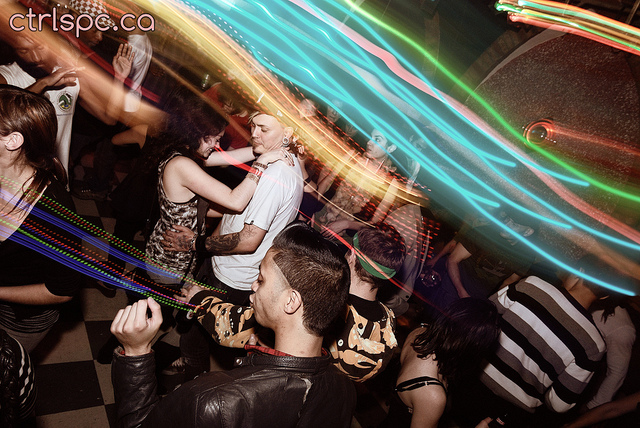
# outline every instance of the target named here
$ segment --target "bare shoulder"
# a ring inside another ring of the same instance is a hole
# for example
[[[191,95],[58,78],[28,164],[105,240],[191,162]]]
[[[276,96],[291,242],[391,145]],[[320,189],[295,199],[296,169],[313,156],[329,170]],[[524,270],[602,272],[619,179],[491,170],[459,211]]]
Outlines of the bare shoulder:
[[[426,329],[427,328],[422,326],[415,329],[409,333],[403,345],[403,355],[405,351],[405,349],[412,349],[412,344],[418,336],[426,330]]]
[[[165,171],[173,173],[177,172],[180,173],[191,172],[195,168],[201,169],[195,161],[185,156],[180,155],[174,157],[167,163],[165,167]]]

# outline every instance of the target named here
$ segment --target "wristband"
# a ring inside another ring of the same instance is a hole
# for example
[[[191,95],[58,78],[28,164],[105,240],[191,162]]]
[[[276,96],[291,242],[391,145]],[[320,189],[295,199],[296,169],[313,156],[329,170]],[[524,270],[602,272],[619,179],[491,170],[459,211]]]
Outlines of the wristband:
[[[259,183],[260,177],[255,174],[251,172],[245,177],[253,181],[257,184]]]
[[[263,175],[263,171],[259,169],[253,168],[255,167],[250,167],[249,172],[247,173],[252,174],[259,178]]]
[[[266,165],[256,161],[255,160],[252,164],[252,167],[255,168],[259,168],[263,169],[263,170],[268,168],[268,165]]]
[[[194,251],[194,245],[197,239],[198,235],[196,233],[190,241],[189,244],[189,251]]]

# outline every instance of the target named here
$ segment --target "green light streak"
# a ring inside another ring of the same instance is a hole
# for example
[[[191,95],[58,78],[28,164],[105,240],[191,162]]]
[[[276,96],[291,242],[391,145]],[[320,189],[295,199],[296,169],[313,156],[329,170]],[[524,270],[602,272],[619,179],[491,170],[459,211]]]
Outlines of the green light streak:
[[[614,188],[588,175],[581,172],[556,156],[538,146],[530,145],[522,135],[503,119],[501,115],[496,111],[483,99],[473,91],[452,73],[441,65],[432,55],[409,37],[372,15],[350,0],[345,0],[345,3],[369,20],[380,26],[404,41],[423,55],[440,71],[463,90],[483,107],[490,114],[514,137],[523,144],[530,147],[543,156],[594,186],[623,198],[636,202],[640,202],[640,196]]]

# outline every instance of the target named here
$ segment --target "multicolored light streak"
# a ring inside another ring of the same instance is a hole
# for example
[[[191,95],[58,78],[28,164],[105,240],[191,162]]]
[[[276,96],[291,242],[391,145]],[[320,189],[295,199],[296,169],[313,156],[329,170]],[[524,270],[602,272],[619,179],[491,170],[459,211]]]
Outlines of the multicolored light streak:
[[[136,267],[152,271],[170,278],[178,278],[182,276],[161,267],[147,258],[135,248],[121,241],[83,219],[59,204],[43,195],[39,201],[57,214],[53,215],[36,206],[31,209],[30,215],[23,223],[17,216],[20,209],[0,217],[0,235],[41,253],[62,264],[105,283],[151,297],[167,305],[186,310],[193,309],[194,305],[186,304],[172,297],[175,291],[152,284],[145,278],[138,276],[131,278],[122,273],[113,262],[106,261],[104,255],[108,251],[117,258],[132,264]],[[15,203],[12,193],[2,189],[0,193],[0,201]],[[197,284],[221,293],[225,292],[188,278],[186,284]],[[64,230],[68,236],[63,236],[50,229],[45,223]],[[14,183],[0,177],[3,187],[15,187]],[[110,248],[104,238],[109,239],[116,248]],[[15,225],[21,223],[21,227],[15,232]]]
[[[363,134],[377,128],[400,148],[394,155],[401,151],[416,159],[429,176],[429,182],[422,183],[425,187],[445,189],[448,200],[441,200],[452,212],[473,210],[482,214],[509,234],[513,233],[492,215],[491,208],[510,206],[539,219],[570,241],[578,235],[605,241],[612,246],[613,259],[624,261],[626,270],[640,279],[640,269],[635,262],[640,242],[640,233],[584,201],[579,194],[592,185],[637,203],[638,195],[620,190],[580,171],[540,147],[529,147],[520,132],[468,88],[464,89],[495,117],[503,131],[494,130],[474,112],[432,86],[412,63],[397,52],[386,38],[387,33],[401,39],[426,58],[436,61],[429,53],[413,40],[350,2],[355,13],[336,1],[315,2],[299,0],[283,1],[195,1],[185,4],[178,1],[161,2],[142,0],[136,2],[175,29],[186,45],[202,54],[201,66],[232,71],[236,81],[249,97],[257,101],[268,111],[282,113],[282,119],[295,128],[314,154],[325,162],[338,162],[347,150],[341,140],[316,119],[300,119],[297,115],[297,101],[283,82],[291,82],[302,91],[335,108]],[[556,252],[514,235],[530,248],[562,267],[579,274]],[[426,141],[427,149],[421,152],[411,145],[401,127]],[[518,182],[513,178],[515,170],[526,168],[538,182]],[[540,197],[539,188],[551,189],[554,197]],[[543,158],[535,159],[526,153],[525,148],[533,148]],[[443,73],[461,85],[457,78],[436,62]],[[591,219],[606,227],[604,232],[586,222]],[[349,16],[349,27],[340,23],[344,16]],[[335,105],[334,99],[344,102],[342,108]],[[595,279],[602,286],[615,287]],[[627,295],[636,292],[617,289]],[[425,133],[425,125],[433,133]]]
[[[508,12],[510,20],[514,21],[579,35],[636,55],[640,54],[640,30],[631,26],[578,7],[563,3],[549,1],[499,0],[495,6],[497,10]]]

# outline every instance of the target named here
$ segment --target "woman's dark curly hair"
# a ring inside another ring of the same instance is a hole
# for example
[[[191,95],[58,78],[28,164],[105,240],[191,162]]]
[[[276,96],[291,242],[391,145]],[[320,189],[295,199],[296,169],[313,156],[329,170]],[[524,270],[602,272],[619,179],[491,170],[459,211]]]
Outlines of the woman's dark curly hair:
[[[143,168],[156,167],[158,163],[167,158],[172,152],[178,152],[185,156],[191,158],[201,165],[202,161],[197,155],[201,140],[218,134],[224,130],[228,124],[227,120],[214,109],[208,100],[184,87],[179,87],[170,95],[165,107],[166,117],[162,130],[158,136],[150,140],[149,144],[153,145],[147,159],[155,164],[144,163]]]
[[[445,378],[450,387],[458,383],[464,377],[472,374],[479,369],[484,358],[495,349],[500,332],[499,323],[499,315],[494,304],[488,300],[472,298],[464,298],[454,302],[437,317],[434,322],[427,326],[426,330],[417,336],[412,345],[419,358],[425,358],[432,355],[437,363],[439,374]]]

